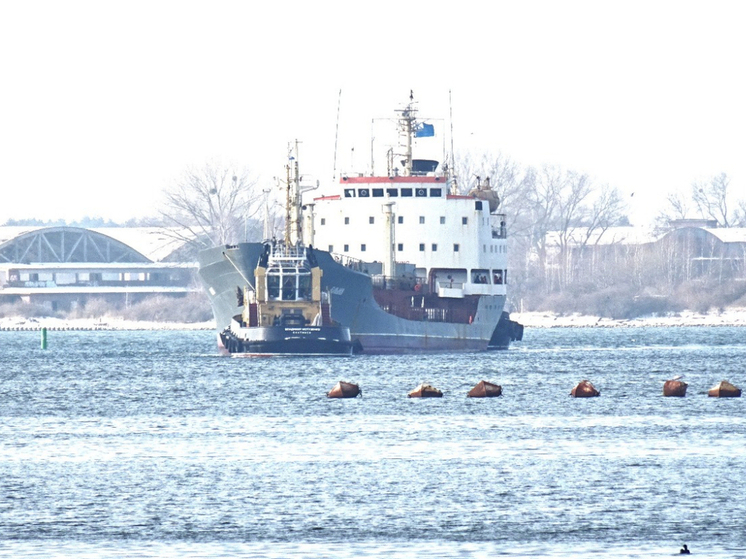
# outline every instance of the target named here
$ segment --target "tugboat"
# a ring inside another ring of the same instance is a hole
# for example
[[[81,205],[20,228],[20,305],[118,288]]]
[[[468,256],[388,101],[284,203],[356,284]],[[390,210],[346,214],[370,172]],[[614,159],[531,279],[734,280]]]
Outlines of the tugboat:
[[[288,165],[288,209],[284,242],[279,241],[265,242],[253,275],[253,282],[246,277],[232,259],[227,249],[223,256],[232,263],[244,281],[244,287],[237,286],[238,307],[244,307],[241,313],[233,316],[228,327],[220,332],[219,337],[223,348],[231,355],[254,356],[297,355],[351,355],[353,347],[349,328],[341,325],[332,319],[330,293],[321,289],[323,272],[318,263],[312,246],[304,246],[298,230],[293,243],[293,224],[298,224],[294,217],[299,196],[299,177],[296,161],[293,178]]]

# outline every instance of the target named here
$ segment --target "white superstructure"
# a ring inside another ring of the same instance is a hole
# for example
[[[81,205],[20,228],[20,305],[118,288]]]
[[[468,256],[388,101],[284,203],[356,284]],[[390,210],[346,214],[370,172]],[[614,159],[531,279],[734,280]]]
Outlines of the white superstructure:
[[[386,161],[386,168],[384,176],[342,175],[335,193],[313,199],[313,225],[307,221],[305,237],[313,239],[314,246],[334,254],[344,263],[350,262],[381,263],[381,270],[367,270],[375,277],[398,278],[411,273],[418,283],[429,287],[430,292],[442,297],[457,298],[467,295],[505,295],[507,275],[507,245],[504,216],[496,213],[499,202],[488,181],[482,182],[467,195],[456,195],[453,180],[449,175],[447,166],[433,160],[419,160],[412,157],[413,143],[438,142],[436,137],[417,138],[419,130],[429,126],[430,136],[433,127],[418,120],[412,102],[400,114],[399,123],[402,153],[396,155],[391,148],[380,160]]]

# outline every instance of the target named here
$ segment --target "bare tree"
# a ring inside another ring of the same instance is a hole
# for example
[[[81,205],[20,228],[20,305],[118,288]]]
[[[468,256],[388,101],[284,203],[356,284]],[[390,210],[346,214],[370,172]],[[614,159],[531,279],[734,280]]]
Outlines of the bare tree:
[[[746,225],[746,220],[742,220],[746,216],[742,215],[743,206],[746,202],[734,200],[729,191],[730,179],[724,172],[713,177],[708,182],[696,182],[692,184],[692,197],[702,218],[715,219],[721,227],[729,227]],[[731,208],[738,207],[735,211]]]
[[[205,247],[235,243],[246,238],[252,225],[252,234],[256,234],[256,220],[253,219],[262,206],[262,193],[247,169],[233,169],[209,163],[200,168],[191,168],[186,171],[181,179],[165,192],[165,202],[160,212],[165,223],[176,227],[178,231],[171,233],[186,241]]]
[[[692,200],[683,193],[679,191],[672,191],[666,197],[666,205],[659,211],[654,220],[655,228],[660,231],[664,231],[670,229],[671,221],[687,219],[690,217],[692,211],[691,204]]]

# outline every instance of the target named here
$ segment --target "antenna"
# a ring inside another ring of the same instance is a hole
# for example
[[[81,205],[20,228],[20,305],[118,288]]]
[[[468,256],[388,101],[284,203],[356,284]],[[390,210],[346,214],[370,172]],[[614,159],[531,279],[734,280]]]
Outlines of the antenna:
[[[451,189],[453,195],[458,194],[458,190],[457,179],[455,169],[455,156],[454,152],[453,129],[452,102],[451,90],[449,88],[449,116],[450,120],[451,152],[451,169],[452,185]]]
[[[337,176],[336,175],[336,162],[337,156],[338,134],[339,124],[341,101],[342,90],[340,87],[339,93],[338,100],[337,121],[336,119],[335,136],[334,152],[333,165],[333,177]]]

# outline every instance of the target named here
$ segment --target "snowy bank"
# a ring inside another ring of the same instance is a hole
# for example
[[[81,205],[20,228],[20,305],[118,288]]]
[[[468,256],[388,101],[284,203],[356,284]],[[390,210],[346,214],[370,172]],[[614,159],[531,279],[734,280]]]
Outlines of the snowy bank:
[[[746,326],[746,308],[732,308],[719,312],[699,313],[692,311],[684,311],[677,313],[670,313],[663,315],[653,315],[629,319],[615,319],[575,314],[562,316],[549,312],[511,313],[511,319],[518,322],[528,328],[585,327],[639,327],[662,326],[668,327],[687,326]]]
[[[130,321],[114,318],[88,319],[64,319],[49,317],[23,318],[19,317],[0,317],[0,330],[40,330],[44,328],[51,330],[212,330],[216,327],[214,321],[198,323],[161,322],[147,321]]]

